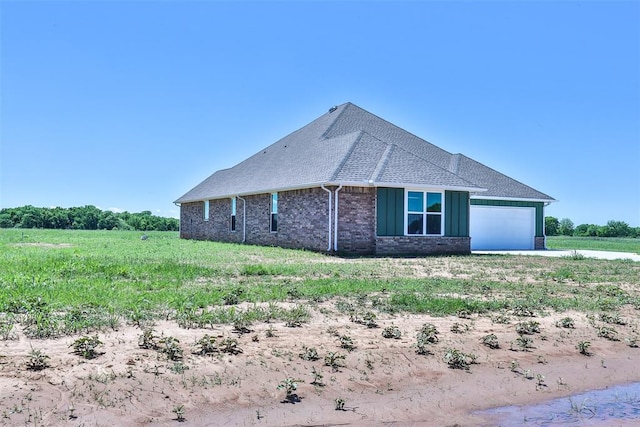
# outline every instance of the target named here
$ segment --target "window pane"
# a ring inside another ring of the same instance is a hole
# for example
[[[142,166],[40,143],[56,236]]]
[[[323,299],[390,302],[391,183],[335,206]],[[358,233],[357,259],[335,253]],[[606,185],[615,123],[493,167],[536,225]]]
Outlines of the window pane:
[[[423,234],[423,214],[408,214],[408,227],[407,234]]]
[[[231,199],[231,213],[232,215],[236,215],[236,199],[235,197]]]
[[[277,208],[278,200],[278,194],[276,193],[272,193],[271,204],[271,213],[275,213],[274,214],[278,212]]]
[[[273,213],[272,215],[271,213],[271,227],[270,231],[272,232],[276,232],[277,231],[277,227],[278,217],[277,213]]]
[[[431,234],[440,235],[441,233],[441,215],[437,214],[431,214],[427,215],[427,234]]]
[[[427,212],[442,212],[441,199],[442,196],[441,193],[427,193]]]
[[[424,212],[423,195],[425,193],[419,192],[408,192],[408,211],[413,212]]]
[[[237,216],[233,215],[231,217],[231,231],[235,231],[236,229],[236,217]]]

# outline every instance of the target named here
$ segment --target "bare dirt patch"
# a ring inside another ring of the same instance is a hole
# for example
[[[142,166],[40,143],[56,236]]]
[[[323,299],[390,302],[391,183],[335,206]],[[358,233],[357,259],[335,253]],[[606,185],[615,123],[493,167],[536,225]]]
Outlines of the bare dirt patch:
[[[229,324],[211,329],[182,329],[172,322],[158,322],[152,327],[157,337],[177,337],[184,358],[171,361],[165,352],[139,347],[140,328],[125,326],[116,331],[97,333],[103,343],[96,358],[86,359],[72,353],[71,345],[78,336],[47,340],[30,340],[17,330],[18,339],[0,342],[0,425],[177,425],[180,411],[187,425],[235,426],[240,425],[272,426],[291,425],[366,425],[389,423],[420,425],[494,425],[491,419],[475,415],[474,411],[505,405],[522,405],[640,379],[636,363],[640,350],[630,347],[624,338],[635,334],[635,324],[617,325],[618,342],[599,337],[593,320],[580,313],[562,313],[544,317],[520,318],[509,316],[509,324],[495,323],[490,317],[434,317],[408,314],[378,315],[376,328],[370,328],[332,309],[332,302],[312,307],[313,320],[296,328],[285,327],[284,323],[253,324],[249,333],[235,334]],[[196,342],[206,334],[215,338],[218,343],[227,338],[236,339],[242,352],[238,354],[216,352],[208,356],[193,354]],[[438,329],[438,342],[427,345],[428,354],[416,354],[416,332],[428,321]],[[475,355],[475,362],[467,369],[450,369],[444,358],[448,348]],[[36,371],[26,368],[31,349],[41,349],[48,357],[49,367]],[[539,331],[526,336],[532,340],[526,347],[519,344],[516,323],[537,322]],[[278,386],[285,378],[298,379],[297,400],[288,401]],[[401,333],[400,339],[382,338],[383,329],[395,325]],[[487,334],[495,334],[500,347],[494,350],[481,342]],[[581,355],[575,345],[581,341],[590,341],[589,356]],[[342,363],[327,367],[325,355],[344,356]],[[557,327],[556,322],[565,317],[573,318],[574,328]],[[318,360],[305,360],[300,356],[312,348],[317,351]],[[354,348],[350,350],[341,347],[343,335],[349,337]],[[336,399],[342,399],[343,409],[336,410]]]

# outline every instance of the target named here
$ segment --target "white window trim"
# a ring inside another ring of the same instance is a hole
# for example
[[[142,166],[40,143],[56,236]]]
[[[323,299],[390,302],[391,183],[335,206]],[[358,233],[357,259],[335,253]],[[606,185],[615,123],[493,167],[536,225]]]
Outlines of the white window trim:
[[[204,221],[209,221],[210,217],[210,202],[209,200],[205,200],[204,203],[203,213],[204,217]]]
[[[230,231],[232,232],[236,232],[237,230],[237,202],[236,197],[232,197],[231,200],[231,217],[230,221],[231,221],[230,227]]]
[[[276,230],[273,230],[272,223],[273,214],[278,215],[278,207],[279,201],[278,192],[272,192],[274,193],[270,193],[270,204],[269,225],[269,229],[270,233],[277,233],[278,231],[279,224],[278,223],[279,221],[276,222]],[[276,208],[274,212],[274,210],[273,197],[275,194],[277,201],[275,206]]]
[[[404,235],[408,237],[416,236],[427,237],[440,237],[444,236],[445,229],[444,228],[445,208],[445,191],[440,189],[420,188],[405,188],[404,191]],[[440,234],[426,234],[427,229],[426,220],[423,226],[424,234],[408,234],[408,216],[409,212],[408,207],[408,192],[423,192],[423,215],[429,214],[426,210],[427,197],[425,193],[439,193],[441,196],[441,213],[431,213],[431,215],[439,214],[441,217],[441,222],[440,227],[441,231]]]

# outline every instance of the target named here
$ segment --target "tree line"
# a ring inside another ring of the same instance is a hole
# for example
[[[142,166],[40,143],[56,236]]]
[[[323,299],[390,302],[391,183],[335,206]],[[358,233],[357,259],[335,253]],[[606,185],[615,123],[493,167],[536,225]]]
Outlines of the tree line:
[[[79,207],[64,208],[60,207],[50,208],[41,208],[28,205],[22,207],[0,209],[0,228],[36,228],[59,229],[102,230],[173,231],[179,231],[179,221],[174,218],[168,218],[153,215],[149,210],[138,213],[103,211],[94,206],[90,205]]]
[[[631,227],[626,222],[613,220],[608,221],[606,225],[582,224],[575,226],[573,222],[567,218],[559,219],[555,217],[547,216],[545,219],[545,231],[547,236],[556,236],[560,235],[569,236],[592,237],[627,237],[636,238],[640,237],[640,227]]]

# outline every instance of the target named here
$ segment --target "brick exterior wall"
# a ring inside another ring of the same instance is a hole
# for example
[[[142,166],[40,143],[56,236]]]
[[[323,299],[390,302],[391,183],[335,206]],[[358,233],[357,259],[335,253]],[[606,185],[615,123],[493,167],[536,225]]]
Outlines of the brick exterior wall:
[[[242,242],[242,201],[237,198],[236,209],[236,231],[231,231],[231,199],[225,199],[211,200],[209,204],[209,221],[204,221],[204,203],[200,202],[186,203],[181,205],[180,216],[180,237],[185,239],[208,240],[212,240],[226,242]]]
[[[470,237],[420,236],[380,236],[376,238],[376,255],[423,255],[446,254],[470,254]]]
[[[320,188],[278,192],[278,232],[270,232],[271,195],[267,193],[242,197],[246,202],[246,226],[245,243],[269,246],[278,246],[292,248],[302,248],[318,251],[326,251],[328,247],[328,193]],[[236,232],[231,232],[231,198],[210,200],[210,217],[208,221],[204,220],[204,202],[185,203],[181,205],[180,237],[186,239],[209,240],[241,243],[243,238],[243,218],[244,202],[240,198],[236,198]]]
[[[375,188],[369,187],[344,187],[338,193],[338,252],[354,254],[376,254],[376,238],[375,234],[376,212],[376,192]]]
[[[326,251],[329,246],[328,224],[329,220],[329,209],[328,193],[320,188],[278,192],[278,232],[270,232],[271,195],[267,193],[242,197],[246,202],[246,243],[251,244],[292,248],[301,248],[317,251]],[[343,187],[338,193],[338,252],[347,254],[378,255],[427,254],[470,254],[470,241],[469,237],[386,236],[376,237],[376,189],[372,187]],[[210,216],[208,221],[204,221],[203,202],[185,203],[181,205],[180,237],[186,239],[209,240],[240,243],[243,238],[243,200],[236,198],[236,231],[231,231],[231,198],[210,200]],[[333,223],[335,213],[332,209],[331,218]],[[334,244],[331,236],[331,249]]]
[[[542,250],[546,249],[546,237],[535,237],[534,245],[534,249],[537,250]]]

